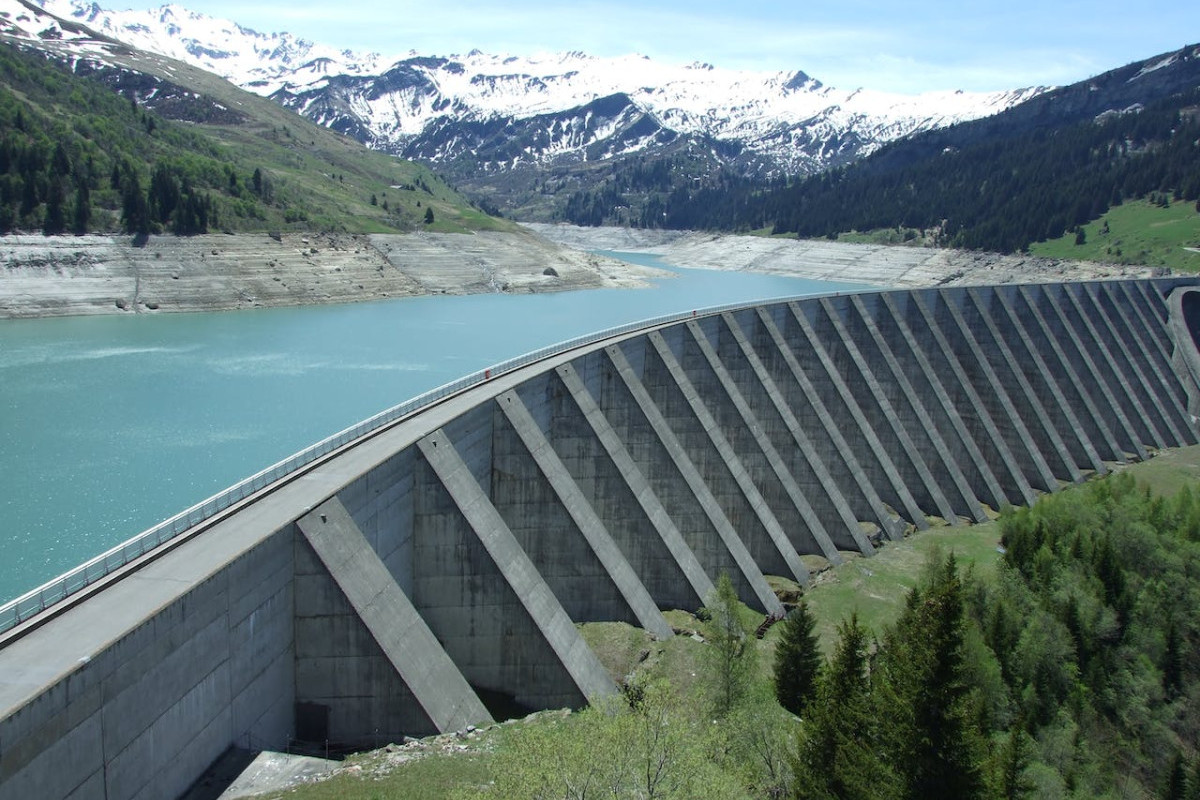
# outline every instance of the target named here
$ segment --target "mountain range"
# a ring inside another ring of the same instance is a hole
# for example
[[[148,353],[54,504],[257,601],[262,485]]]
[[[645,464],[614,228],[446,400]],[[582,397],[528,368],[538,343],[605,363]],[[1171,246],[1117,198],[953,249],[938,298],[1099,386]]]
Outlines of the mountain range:
[[[532,221],[563,220],[654,226],[686,223],[738,229],[776,226],[797,213],[775,201],[795,193],[765,193],[766,202],[744,203],[764,189],[870,162],[883,174],[983,143],[1021,136],[1037,137],[1056,128],[1123,116],[1197,85],[1197,59],[1194,46],[1132,64],[1066,87],[1032,87],[992,93],[940,92],[912,95],[834,89],[800,71],[769,73],[724,70],[708,64],[669,65],[637,55],[603,59],[576,52],[519,56],[474,52],[449,56],[359,53],[276,33],[265,34],[171,4],[145,11],[112,11],[82,0],[0,0],[0,36],[54,53],[81,72],[102,72],[130,99],[173,118],[214,121],[239,110],[187,82],[171,83],[184,68],[213,75],[378,151],[427,164],[485,211]],[[155,76],[149,84],[135,77],[143,69]]]
[[[723,70],[708,64],[668,65],[637,55],[603,59],[576,52],[523,56],[470,53],[445,57],[356,53],[278,33],[265,34],[174,5],[143,11],[114,11],[80,0],[0,0],[9,27],[33,39],[79,42],[78,56],[105,61],[105,49],[89,40],[88,31],[143,51],[167,56],[211,72],[383,152],[429,162],[456,183],[500,209],[538,213],[538,195],[557,195],[587,186],[596,179],[595,166],[634,157],[641,161],[670,156],[700,179],[721,168],[760,178],[809,174],[854,161],[901,137],[1000,112],[1046,91],[1046,86],[991,93],[933,92],[914,96],[832,88],[800,71],[768,73]],[[548,192],[543,179],[549,174],[555,181]]]

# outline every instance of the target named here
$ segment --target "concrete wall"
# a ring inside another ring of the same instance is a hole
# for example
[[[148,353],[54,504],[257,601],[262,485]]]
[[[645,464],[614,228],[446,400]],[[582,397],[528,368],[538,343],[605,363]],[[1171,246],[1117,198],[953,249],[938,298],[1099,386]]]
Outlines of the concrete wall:
[[[408,418],[297,474],[125,570],[111,585],[55,609],[0,640],[0,798],[153,798],[178,796],[226,747],[283,748],[296,736],[358,747],[460,727],[535,708],[581,704],[616,688],[578,633],[577,623],[618,619],[669,637],[662,609],[699,607],[721,572],[731,575],[743,601],[767,614],[781,612],[766,575],[808,581],[804,557],[839,562],[849,551],[864,555],[938,517],[955,526],[1171,446],[1196,443],[1200,364],[1193,335],[1200,314],[1194,281],[1160,281],[941,289],[828,297],[727,311],[607,341],[502,375]]]
[[[203,770],[232,744],[254,748],[285,746],[293,724],[294,685],[292,547],[290,535],[272,536],[165,603],[157,603],[173,583],[191,582],[174,574],[174,566],[162,559],[107,590],[103,620],[73,611],[56,621],[54,645],[77,656],[67,672],[43,673],[54,665],[34,634],[6,645],[0,656],[5,665],[5,690],[19,680],[30,701],[6,711],[0,726],[0,798],[114,797],[151,799],[180,796]],[[95,636],[107,625],[124,628],[120,635],[98,647]]]

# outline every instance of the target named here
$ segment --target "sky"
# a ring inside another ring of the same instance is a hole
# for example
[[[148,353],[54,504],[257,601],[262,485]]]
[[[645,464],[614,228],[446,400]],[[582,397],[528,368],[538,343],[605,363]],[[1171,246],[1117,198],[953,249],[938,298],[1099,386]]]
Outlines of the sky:
[[[802,71],[826,84],[844,89],[862,88],[905,93],[939,90],[989,91],[1074,82],[1134,61],[1200,42],[1200,0],[1160,0],[1142,7],[1128,0],[1009,0],[907,0],[604,0],[372,0],[336,3],[312,0],[181,0],[179,4],[198,12],[232,20],[264,33],[282,31],[340,48],[393,54],[450,55],[477,49],[490,53],[521,54],[577,50],[600,57],[639,53],[671,64],[706,62],[722,68],[773,71]],[[100,1],[109,8],[155,8],[163,2]]]

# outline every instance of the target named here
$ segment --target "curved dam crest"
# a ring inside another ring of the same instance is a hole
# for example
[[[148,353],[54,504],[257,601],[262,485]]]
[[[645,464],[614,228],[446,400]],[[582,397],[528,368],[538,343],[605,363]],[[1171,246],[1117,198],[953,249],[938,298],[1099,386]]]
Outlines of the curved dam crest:
[[[234,505],[92,587],[0,636],[0,798],[159,798],[180,796],[227,748],[283,749],[294,739],[363,747],[485,722],[527,709],[581,705],[616,688],[577,630],[578,623],[619,620],[670,637],[662,609],[698,607],[722,571],[730,575],[743,601],[769,616],[783,612],[765,576],[808,582],[803,555],[836,562],[936,522],[967,523],[1168,447],[1196,444],[1200,364],[1189,323],[1199,317],[1195,280],[1165,279],[917,290],[830,296],[736,308],[612,337],[502,374],[371,433]]]

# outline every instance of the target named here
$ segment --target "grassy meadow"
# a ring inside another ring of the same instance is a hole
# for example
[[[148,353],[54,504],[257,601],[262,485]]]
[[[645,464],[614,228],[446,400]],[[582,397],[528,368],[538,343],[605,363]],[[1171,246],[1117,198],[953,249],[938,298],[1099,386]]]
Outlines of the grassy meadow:
[[[1163,267],[1182,272],[1200,272],[1200,219],[1195,203],[1172,201],[1165,208],[1146,200],[1128,202],[1112,208],[1102,217],[1083,226],[1084,242],[1076,245],[1076,234],[1068,233],[1059,238],[1031,245],[1029,249],[1032,255],[1059,259],[1082,260]]]

